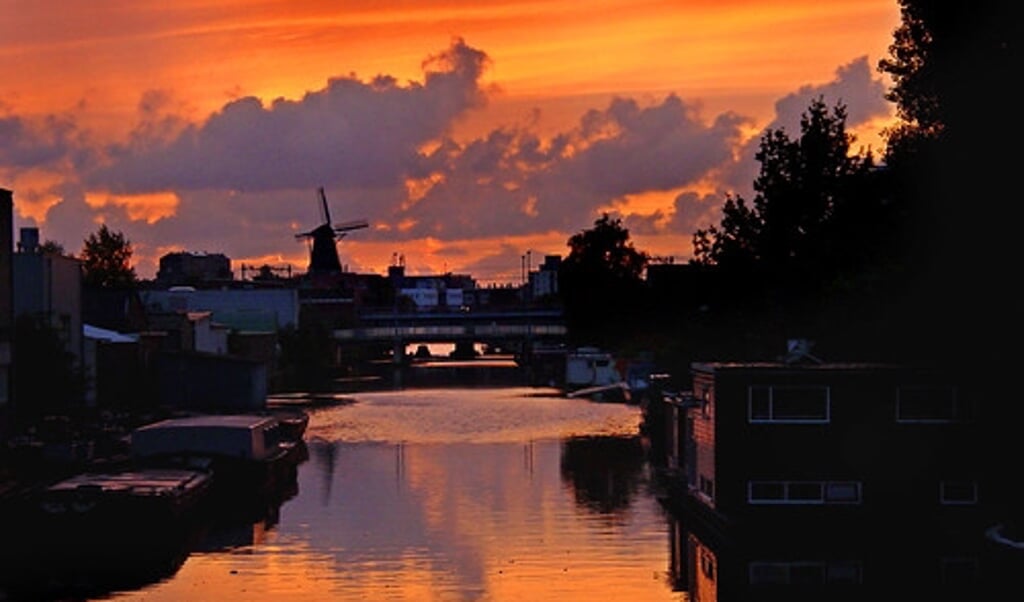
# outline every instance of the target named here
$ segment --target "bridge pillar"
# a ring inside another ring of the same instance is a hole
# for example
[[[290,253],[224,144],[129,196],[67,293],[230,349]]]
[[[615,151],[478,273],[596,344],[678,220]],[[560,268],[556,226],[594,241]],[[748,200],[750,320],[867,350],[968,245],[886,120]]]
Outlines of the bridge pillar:
[[[393,353],[393,388],[397,390],[402,388],[402,372],[405,361],[405,343],[397,337],[394,342]]]
[[[453,357],[460,359],[472,359],[475,355],[475,351],[473,341],[466,341],[460,340],[455,343],[455,347],[453,353]]]

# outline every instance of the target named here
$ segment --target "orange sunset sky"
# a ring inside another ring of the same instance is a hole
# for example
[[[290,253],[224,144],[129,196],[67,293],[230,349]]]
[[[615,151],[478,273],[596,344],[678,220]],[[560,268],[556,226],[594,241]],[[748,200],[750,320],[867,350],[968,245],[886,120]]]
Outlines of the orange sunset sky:
[[[467,272],[483,283],[518,282],[527,251],[535,267],[545,254],[567,254],[566,240],[606,211],[622,218],[637,248],[682,262],[690,258],[692,231],[716,223],[727,192],[751,198],[756,142],[766,126],[797,134],[800,114],[816,96],[846,104],[857,146],[881,147],[878,130],[892,120],[893,106],[882,98],[890,83],[876,69],[900,21],[897,0],[522,1],[129,0],[0,0],[0,186],[15,191],[15,228],[37,225],[43,237],[76,254],[100,222],[124,233],[135,247],[134,267],[141,278],[153,277],[160,255],[179,250],[227,254],[238,278],[241,264],[306,267],[309,250],[294,235],[320,224],[316,188],[324,186],[334,220],[367,219],[372,227],[352,233],[338,245],[342,261],[352,271],[381,273],[401,253],[409,273]]]

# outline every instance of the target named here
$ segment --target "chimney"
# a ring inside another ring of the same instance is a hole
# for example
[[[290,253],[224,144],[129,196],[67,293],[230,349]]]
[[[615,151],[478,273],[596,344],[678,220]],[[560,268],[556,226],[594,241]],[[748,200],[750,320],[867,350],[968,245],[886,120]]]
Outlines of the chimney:
[[[18,252],[32,254],[38,252],[39,248],[39,229],[36,227],[22,227],[20,230],[20,238],[18,244]]]

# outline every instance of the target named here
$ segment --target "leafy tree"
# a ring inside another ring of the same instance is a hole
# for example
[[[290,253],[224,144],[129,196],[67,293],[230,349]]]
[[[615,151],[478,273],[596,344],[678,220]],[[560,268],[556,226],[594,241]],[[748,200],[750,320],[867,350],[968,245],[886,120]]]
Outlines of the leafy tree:
[[[989,333],[1024,331],[1015,302],[1014,279],[1006,267],[1019,263],[1018,224],[1012,212],[1019,185],[1017,155],[1005,149],[1024,135],[1018,113],[1015,77],[1024,67],[1020,50],[1021,26],[1014,4],[997,0],[980,0],[971,4],[900,0],[901,23],[889,48],[890,56],[879,62],[879,69],[893,77],[889,98],[896,103],[900,123],[887,131],[886,163],[890,168],[896,201],[907,216],[906,265],[913,267],[900,331],[910,353],[962,369],[970,366],[990,374],[992,366],[1008,359],[988,342]]]
[[[694,233],[694,262],[705,266],[714,265],[741,278],[757,283],[775,282],[782,290],[805,294],[819,291],[843,272],[859,269],[864,263],[865,240],[877,225],[881,205],[867,195],[875,165],[871,153],[850,153],[854,137],[845,130],[846,110],[841,102],[830,110],[819,96],[802,116],[800,137],[792,140],[783,129],[765,132],[755,158],[762,164],[754,185],[755,195],[751,206],[740,196],[726,199],[721,224]]]
[[[925,0],[898,0],[901,12],[901,23],[894,33],[888,56],[879,61],[879,70],[890,75],[894,84],[886,97],[895,103],[900,123],[888,131],[888,147],[890,155],[919,151],[923,142],[955,136],[976,136],[979,142],[989,139],[988,126],[976,131],[971,126],[990,125],[994,116],[1008,116],[1015,113],[1016,101],[1014,76],[1022,65],[1019,44],[1022,32],[1015,4],[1001,0],[980,0],[969,3],[942,3]],[[965,159],[979,150],[949,148],[942,152],[961,153]],[[984,90],[986,94],[979,98],[978,90]]]
[[[39,252],[45,255],[65,255],[65,248],[60,243],[50,240],[45,240],[39,247]]]
[[[997,475],[988,499],[1006,504],[1019,530],[1024,530],[1024,495],[997,491],[1009,472],[1020,471],[1017,429],[1024,418],[1024,407],[1007,399],[1006,392],[1016,390],[1021,353],[1013,344],[1024,331],[1014,270],[1020,261],[1019,226],[1015,210],[1019,193],[1019,154],[1008,150],[1023,138],[1016,79],[1024,68],[1019,42],[1024,38],[1016,4],[1002,0],[980,0],[971,3],[898,0],[902,18],[888,56],[878,67],[894,79],[889,98],[897,104],[900,123],[889,131],[886,161],[892,170],[896,199],[916,229],[908,230],[907,265],[915,267],[913,286],[909,287],[891,334],[906,342],[908,358],[958,375],[961,381],[977,388],[977,397],[987,403],[979,414],[985,426],[984,442],[964,443],[961,448],[986,454]]]
[[[120,232],[112,232],[104,223],[96,232],[91,234],[85,239],[81,257],[83,272],[83,282],[85,286],[96,288],[131,288],[137,284],[136,274],[130,264],[133,251],[132,243]]]
[[[559,268],[559,288],[567,318],[570,337],[577,343],[587,343],[603,345],[619,345],[628,333],[630,323],[636,321],[636,311],[643,297],[643,272],[649,260],[648,254],[635,248],[630,240],[630,234],[618,218],[612,218],[606,213],[594,222],[594,227],[572,235],[567,243],[571,251]]]

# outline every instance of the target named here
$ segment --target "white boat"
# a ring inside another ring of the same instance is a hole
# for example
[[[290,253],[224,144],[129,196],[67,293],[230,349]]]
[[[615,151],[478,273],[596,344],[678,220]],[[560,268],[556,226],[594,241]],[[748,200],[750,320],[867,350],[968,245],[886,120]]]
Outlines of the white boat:
[[[581,347],[566,355],[566,366],[565,385],[567,389],[571,390],[609,385],[623,381],[623,376],[618,369],[615,358],[612,354],[594,347]]]
[[[568,397],[584,397],[599,401],[626,401],[629,397],[629,387],[613,354],[594,347],[581,347],[566,355],[565,391]]]

